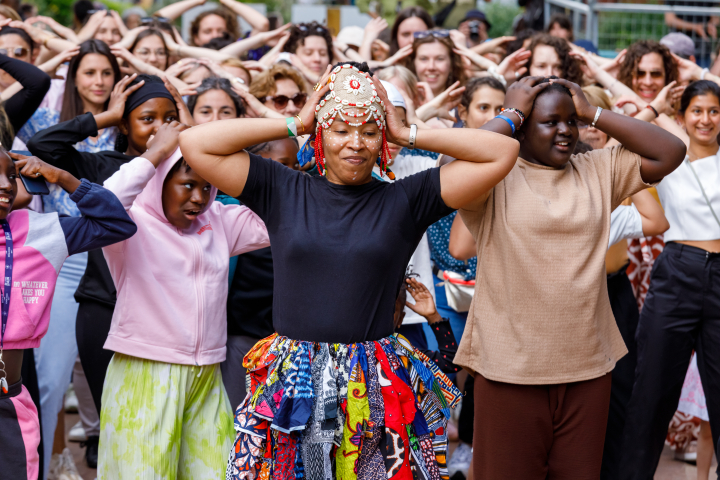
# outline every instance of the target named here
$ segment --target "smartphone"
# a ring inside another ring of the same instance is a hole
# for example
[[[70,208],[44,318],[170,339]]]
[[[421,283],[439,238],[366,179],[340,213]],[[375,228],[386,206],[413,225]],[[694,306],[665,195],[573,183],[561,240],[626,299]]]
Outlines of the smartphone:
[[[20,173],[20,178],[27,192],[32,195],[46,195],[50,193],[47,183],[42,176],[36,177],[27,177],[21,174]],[[28,156],[33,156],[31,152],[20,150],[11,150],[12,153]]]

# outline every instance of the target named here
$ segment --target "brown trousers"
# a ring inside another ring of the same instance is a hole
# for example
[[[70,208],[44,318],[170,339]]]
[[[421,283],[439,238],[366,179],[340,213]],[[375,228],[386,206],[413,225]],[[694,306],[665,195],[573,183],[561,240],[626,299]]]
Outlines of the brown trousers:
[[[607,421],[611,386],[611,373],[589,381],[553,385],[517,385],[488,380],[479,374],[475,375],[475,410],[473,450],[474,480],[554,480],[558,479],[587,480],[599,480]]]

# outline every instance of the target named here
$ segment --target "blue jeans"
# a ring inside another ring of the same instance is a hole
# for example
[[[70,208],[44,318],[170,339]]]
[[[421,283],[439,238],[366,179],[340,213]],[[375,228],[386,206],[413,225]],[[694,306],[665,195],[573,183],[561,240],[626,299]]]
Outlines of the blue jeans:
[[[444,318],[449,319],[452,331],[459,345],[465,326],[468,314],[467,312],[458,312],[449,307],[446,296],[444,286],[437,286],[437,284],[444,281],[433,274],[433,281],[435,285],[436,303],[436,307],[439,314]],[[438,345],[434,334],[428,323],[422,323],[426,335],[429,350],[438,351]]]
[[[34,352],[40,396],[42,417],[42,432],[44,452],[44,472],[41,472],[41,478],[46,478],[49,468],[58,414],[63,406],[63,399],[70,382],[74,363],[78,354],[75,326],[78,308],[74,295],[87,264],[87,252],[67,257],[58,277],[54,294],[48,331],[41,341],[40,347],[36,348]]]

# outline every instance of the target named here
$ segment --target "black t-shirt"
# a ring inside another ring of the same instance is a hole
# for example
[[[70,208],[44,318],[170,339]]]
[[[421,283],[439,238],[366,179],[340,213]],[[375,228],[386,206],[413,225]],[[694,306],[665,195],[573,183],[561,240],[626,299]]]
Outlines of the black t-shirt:
[[[238,255],[236,269],[228,293],[227,310],[229,335],[241,335],[260,339],[271,335],[274,331],[272,320],[273,286],[273,258],[271,248],[268,247]]]
[[[250,154],[250,167],[246,186],[238,199],[263,218],[269,232],[274,268],[273,324],[278,333],[293,339],[321,342],[351,343],[381,339],[392,334],[394,306],[409,260],[428,226],[453,211],[441,199],[439,168],[430,169],[392,183],[375,180],[361,186],[345,186],[333,184],[323,177],[313,177],[288,169],[280,163]]]

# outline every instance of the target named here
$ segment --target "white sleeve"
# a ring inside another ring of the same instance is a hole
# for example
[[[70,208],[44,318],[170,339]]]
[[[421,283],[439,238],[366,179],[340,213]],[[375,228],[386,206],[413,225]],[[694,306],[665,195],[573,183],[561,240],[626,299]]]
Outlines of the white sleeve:
[[[624,239],[635,238],[641,238],[644,236],[642,228],[642,219],[640,213],[634,205],[628,206],[621,205],[614,210],[611,215],[611,221],[608,248],[618,242]]]
[[[114,193],[123,205],[126,211],[132,207],[135,199],[142,191],[155,174],[155,166],[148,160],[143,157],[136,157],[135,159],[121,166],[119,170],[106,180],[102,186]]]

